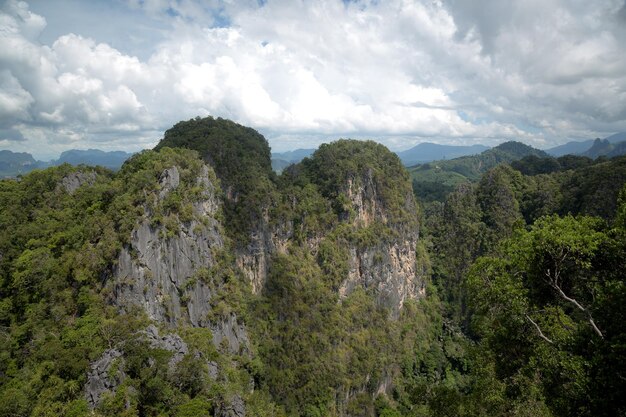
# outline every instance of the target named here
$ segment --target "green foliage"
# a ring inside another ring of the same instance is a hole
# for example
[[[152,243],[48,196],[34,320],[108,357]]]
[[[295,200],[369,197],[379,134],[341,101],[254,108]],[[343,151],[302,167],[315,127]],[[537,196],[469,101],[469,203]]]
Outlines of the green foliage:
[[[623,252],[624,244],[612,241],[602,221],[590,217],[550,216],[539,219],[528,231],[523,231],[501,244],[498,257],[485,257],[478,260],[472,268],[467,281],[473,313],[473,329],[481,339],[481,349],[492,353],[495,363],[496,377],[507,385],[507,397],[513,406],[518,403],[558,415],[618,415],[625,410],[619,402],[589,402],[588,394],[593,384],[593,365],[598,351],[615,342],[608,342],[623,332],[612,327],[613,319],[595,313],[604,310],[605,294],[623,286],[623,276],[605,274],[605,255],[612,252],[611,257]],[[608,374],[599,379],[613,379]],[[613,310],[616,314],[624,307]]]
[[[350,218],[352,207],[348,196],[354,194],[361,190],[365,196],[373,199],[387,215],[387,222],[397,228],[416,226],[415,207],[411,202],[411,189],[408,174],[397,156],[385,147],[372,141],[366,142],[342,139],[329,144],[324,144],[309,158],[305,158],[300,165],[291,171],[296,174],[296,181],[302,181],[297,177],[302,176],[312,183],[317,185],[321,195],[330,200],[335,213],[342,218]]]
[[[275,175],[272,171],[270,149],[266,139],[254,129],[243,126],[226,119],[209,117],[180,122],[165,132],[164,137],[154,149],[159,150],[167,147],[174,148],[185,148],[195,150],[208,163],[213,167],[222,184],[226,197],[224,203],[227,231],[236,244],[244,245],[248,243],[251,234],[263,217],[264,211],[268,209],[273,199],[273,180]]]
[[[0,183],[0,415],[210,416],[240,395],[250,416],[518,416],[612,416],[625,414],[626,347],[623,324],[626,320],[626,196],[624,159],[594,161],[570,157],[553,160],[512,142],[478,157],[439,162],[415,168],[413,189],[432,200],[421,214],[413,199],[409,176],[395,155],[376,143],[342,140],[323,146],[308,159],[285,170],[278,179],[271,172],[267,142],[257,132],[222,119],[205,118],[183,122],[170,129],[157,149],[134,155],[116,175],[106,170],[64,165]],[[140,310],[124,314],[107,304],[106,280],[137,222],[149,220],[167,239],[176,236],[185,226],[210,227],[210,220],[196,217],[193,206],[209,192],[197,179],[204,172],[200,156],[216,168],[206,172],[218,195],[223,186],[225,203],[222,221],[230,236],[223,249],[213,251],[214,267],[198,269],[188,283],[190,289],[201,280],[211,293],[209,321],[235,314],[247,327],[251,345],[233,354],[225,345],[215,347],[210,329],[182,327],[167,330],[183,336],[190,352],[171,365],[172,353],[150,345],[142,334],[149,321]],[[376,286],[339,293],[350,270],[353,250],[369,249],[378,263],[384,260],[380,247],[419,233],[417,264],[419,279],[434,278],[420,301],[406,300],[398,318],[377,302]],[[279,247],[268,264],[269,276],[261,294],[252,295],[232,249],[246,246],[253,231]],[[97,410],[90,410],[83,393],[88,365],[110,348],[122,350],[109,375],[124,375],[122,384],[105,396]],[[181,176],[178,188],[163,193],[162,172],[175,166]],[[63,183],[69,177],[83,178],[85,184],[71,191]],[[434,187],[440,173],[445,176],[445,188]],[[528,155],[513,166],[496,165]]]
[[[483,174],[501,164],[507,164],[525,157],[532,156],[539,158],[547,157],[546,153],[521,143],[512,141],[501,144],[478,155],[466,156],[448,160],[444,160],[431,162],[411,168],[410,172],[417,198],[421,201],[427,202],[434,201],[444,201],[446,195],[462,183],[479,181]],[[441,184],[441,188],[436,188],[434,184]]]
[[[256,317],[266,317],[255,323],[257,340],[261,341],[259,348],[261,358],[267,367],[260,385],[283,404],[288,412],[301,415],[335,415],[342,402],[336,403],[336,398],[343,398],[346,393],[361,389],[372,390],[370,384],[380,379],[385,369],[390,366],[396,354],[397,327],[388,317],[388,312],[374,305],[373,299],[362,290],[356,290],[339,304],[337,293],[323,277],[323,273],[315,259],[306,249],[294,247],[288,255],[279,255],[273,262],[272,271],[266,286],[266,293],[256,308]]]

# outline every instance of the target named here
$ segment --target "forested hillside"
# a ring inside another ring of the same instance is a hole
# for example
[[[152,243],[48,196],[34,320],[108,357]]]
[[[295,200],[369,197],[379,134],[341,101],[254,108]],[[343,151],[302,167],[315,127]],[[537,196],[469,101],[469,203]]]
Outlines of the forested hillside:
[[[118,172],[66,164],[0,182],[0,415],[13,416],[514,416],[617,416],[625,414],[626,323],[626,158],[592,160],[584,157],[552,158],[516,143],[504,144],[473,159],[448,161],[447,170],[473,180],[452,184],[437,198],[424,199],[398,157],[381,145],[370,141],[341,140],[325,145],[278,176],[272,171],[269,145],[257,131],[223,119],[207,117],[181,122],[166,132],[158,147],[132,156]]]
[[[548,157],[546,153],[519,142],[509,141],[476,155],[465,156],[449,160],[441,160],[415,166],[410,168],[411,176],[415,193],[419,199],[426,202],[435,201],[443,201],[446,195],[463,183],[477,181],[484,173],[500,164],[513,162],[527,156]]]

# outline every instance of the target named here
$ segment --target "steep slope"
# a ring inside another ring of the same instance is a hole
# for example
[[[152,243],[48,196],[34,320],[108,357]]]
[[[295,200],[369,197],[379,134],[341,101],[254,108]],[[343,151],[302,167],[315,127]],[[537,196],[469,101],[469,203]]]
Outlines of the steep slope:
[[[270,169],[268,145],[259,133],[229,121],[209,118],[181,122],[168,132],[156,151],[145,151],[131,157],[118,172],[97,168],[63,166],[33,171],[20,180],[0,180],[0,321],[7,343],[0,344],[0,415],[214,415],[218,416],[271,415],[373,416],[396,409],[392,393],[413,370],[437,366],[448,357],[439,341],[444,336],[436,300],[427,300],[429,263],[408,174],[395,154],[373,142],[343,140],[324,146],[277,178]]]
[[[612,157],[622,155],[626,152],[626,142],[612,142],[607,139],[602,140],[600,139],[596,139],[591,147],[581,155],[593,158],[597,158],[601,156],[605,156]],[[618,137],[614,135],[616,138]]]
[[[272,237],[268,228],[268,211],[274,197],[275,187],[273,182],[274,174],[271,167],[270,148],[265,138],[255,130],[221,118],[206,117],[180,122],[166,132],[163,139],[154,149],[158,150],[166,147],[194,149],[214,169],[225,195],[224,203],[225,229],[234,244],[239,264],[252,283],[255,292],[260,291],[267,276],[269,255],[273,250]]]
[[[301,170],[293,181],[304,181],[303,177],[315,185],[337,216],[321,244],[327,240],[344,241],[349,255],[349,275],[340,283],[339,292],[343,297],[357,286],[374,289],[379,303],[388,307],[397,314],[406,299],[414,299],[423,291],[424,281],[416,276],[416,258],[415,249],[418,237],[417,208],[411,190],[407,173],[397,157],[383,146],[372,142],[342,140],[320,147],[310,159],[306,159],[295,171]]]

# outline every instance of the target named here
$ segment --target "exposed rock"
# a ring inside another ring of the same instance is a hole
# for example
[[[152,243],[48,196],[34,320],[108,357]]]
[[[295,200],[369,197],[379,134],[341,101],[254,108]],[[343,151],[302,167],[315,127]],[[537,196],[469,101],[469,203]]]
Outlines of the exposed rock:
[[[112,302],[124,309],[134,305],[143,307],[151,319],[174,326],[183,323],[188,323],[194,326],[204,326],[208,324],[207,315],[210,311],[209,301],[212,295],[212,291],[207,283],[195,277],[202,267],[207,272],[215,263],[215,251],[223,248],[224,244],[219,224],[215,218],[219,205],[214,186],[208,178],[207,167],[196,182],[204,188],[204,199],[193,204],[194,220],[186,224],[181,222],[177,234],[168,236],[168,232],[164,226],[153,226],[149,217],[142,219],[132,233],[129,245],[120,252],[114,273]],[[160,199],[178,186],[180,181],[177,168],[173,167],[164,171],[161,177]]]
[[[345,192],[352,205],[352,210],[355,214],[352,220],[354,227],[369,227],[375,222],[392,227],[396,236],[382,239],[375,246],[365,247],[351,246],[350,251],[350,272],[339,288],[340,297],[346,297],[357,286],[373,290],[379,304],[391,309],[392,316],[398,318],[400,310],[407,299],[415,299],[425,294],[423,277],[417,273],[416,256],[416,246],[418,239],[417,228],[398,227],[389,224],[389,216],[382,190],[379,190],[374,180],[372,170],[368,169],[359,180],[348,178]],[[406,213],[416,213],[416,204],[412,194],[407,194],[404,203]]]
[[[252,292],[259,295],[265,284],[269,270],[271,257],[275,253],[285,253],[289,239],[293,233],[291,225],[280,225],[273,228],[270,225],[269,216],[267,210],[251,236],[249,244],[244,248],[237,251],[236,263],[251,284]]]
[[[85,385],[85,396],[91,408],[97,407],[100,401],[101,396],[106,392],[115,393],[118,386],[122,383],[126,376],[123,371],[124,355],[123,351],[116,349],[110,349],[105,351],[100,358],[91,364],[90,369],[87,375],[87,381]],[[186,343],[177,334],[170,334],[160,337],[158,329],[153,325],[149,325],[140,337],[145,338],[152,349],[163,349],[173,353],[168,365],[171,372],[189,351]],[[116,360],[120,362],[117,369],[113,369],[112,367]],[[215,373],[214,380],[217,376],[217,369],[215,369]],[[211,373],[211,363],[209,363],[209,370]]]
[[[117,386],[123,382],[125,376],[124,372],[120,369],[113,371],[112,366],[116,360],[123,362],[122,354],[119,350],[113,349],[108,349],[103,354],[101,358],[92,363],[87,375],[87,381],[85,385],[85,397],[91,408],[95,408],[99,404],[102,394],[106,392],[115,392]]]
[[[375,220],[387,223],[387,214],[374,181],[372,169],[368,169],[358,185],[354,179],[348,178],[347,182],[346,193],[352,204],[356,212],[356,217],[354,221],[355,225],[368,226]]]
[[[74,194],[76,190],[84,184],[93,185],[96,180],[96,173],[92,171],[90,172],[77,171],[69,174],[64,177],[61,181],[61,186],[70,194]]]
[[[415,249],[416,241],[411,239],[395,243],[362,249],[354,247],[350,248],[350,269],[348,277],[342,284],[339,291],[341,297],[347,296],[357,285],[367,289],[373,289],[379,303],[390,308],[394,317],[398,316],[400,310],[407,299],[414,299],[424,295],[424,282],[416,274],[416,254]]]
[[[172,357],[169,362],[170,370],[174,368],[183,358],[188,352],[187,344],[176,334],[171,334],[161,337],[158,330],[155,325],[150,325],[145,331],[146,337],[151,347],[154,348],[163,349],[173,353]]]
[[[234,395],[230,400],[219,406],[216,411],[216,416],[221,417],[245,417],[245,404],[242,398],[238,395]]]
[[[213,361],[209,361],[208,363],[207,361],[208,373],[209,377],[213,380],[216,380],[219,374],[219,367],[217,363]]]
[[[249,342],[246,330],[244,326],[238,323],[235,315],[231,314],[227,318],[223,319],[217,323],[209,325],[213,336],[213,343],[218,349],[225,344],[230,353],[243,353],[249,351]]]
[[[180,182],[180,175],[177,167],[175,166],[165,170],[161,175],[159,182],[161,189],[159,194],[159,198],[163,199],[169,192],[175,189],[179,186]]]

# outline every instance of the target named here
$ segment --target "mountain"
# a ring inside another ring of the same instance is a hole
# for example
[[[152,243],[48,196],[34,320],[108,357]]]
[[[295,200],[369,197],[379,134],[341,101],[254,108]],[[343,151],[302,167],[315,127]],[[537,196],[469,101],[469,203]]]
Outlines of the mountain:
[[[611,143],[615,144],[621,142],[626,141],[626,132],[620,132],[605,138],[605,140],[609,141]]]
[[[520,142],[509,141],[487,150],[477,155],[461,157],[449,160],[441,160],[415,166],[410,168],[413,185],[417,197],[425,201],[442,200],[451,191],[463,182],[477,181],[484,173],[498,165],[521,159],[526,156],[533,155],[539,157],[545,157],[549,155],[543,151],[533,148]]]
[[[272,153],[271,155],[272,169],[278,173],[282,172],[285,168],[294,163],[300,162],[303,159],[310,156],[316,149],[297,149],[293,151],[289,151],[281,153]]]
[[[607,139],[596,139],[590,148],[581,155],[586,156],[592,158],[597,158],[601,156],[613,157],[621,155],[626,154],[626,141],[620,142],[615,142],[615,140],[619,139],[619,136],[615,135],[611,137],[614,141],[612,142]]]
[[[425,142],[426,143],[421,143],[410,149],[404,151],[396,152],[405,166],[412,166],[421,163],[429,162],[435,160],[450,159],[463,156],[478,154],[490,148],[483,145],[461,146],[442,145],[438,144]]]
[[[411,176],[397,155],[375,142],[344,139],[324,145],[279,175],[272,171],[269,143],[258,131],[226,119],[206,117],[176,123],[154,149],[132,155],[118,171],[66,163],[0,182],[0,416],[289,416],[369,417],[418,416],[624,416],[624,340],[626,244],[626,157],[591,160],[585,157],[564,157],[556,166],[545,162],[545,153],[512,141],[475,156],[436,162],[466,180],[442,202],[421,209],[412,190]],[[500,161],[522,157],[529,176]],[[468,179],[493,166],[472,184]]]
[[[29,172],[37,168],[41,165],[41,162],[35,160],[31,154],[27,153],[18,153],[7,150],[0,150],[0,177],[12,177]]]
[[[571,141],[565,144],[554,147],[546,150],[546,154],[547,153],[552,156],[557,157],[563,156],[569,154],[576,155],[580,155],[587,151],[593,144],[595,140],[588,140],[586,141]]]
[[[281,174],[284,169],[293,164],[293,162],[282,159],[278,159],[272,158],[271,162],[272,164],[272,168],[276,173]]]
[[[409,175],[397,156],[380,144],[346,139],[322,146],[310,157],[288,169],[279,179],[271,169],[268,142],[257,131],[224,119],[207,117],[181,122],[169,129],[155,149],[136,153],[115,173],[84,166],[74,167],[66,164],[26,174],[22,179],[0,182],[3,197],[0,221],[0,323],[6,330],[1,357],[20,357],[0,379],[0,415],[29,415],[54,409],[51,415],[148,415],[215,415],[221,417],[252,415],[332,415],[340,409],[343,415],[371,415],[390,407],[374,398],[391,396],[394,380],[400,382],[400,361],[418,370],[413,348],[424,324],[441,322],[437,312],[417,304],[426,294],[427,264]],[[425,343],[436,343],[442,332],[435,328],[422,337]],[[68,394],[52,398],[41,393],[68,387]],[[434,359],[444,348],[430,346]],[[48,382],[40,384],[42,368]]]
[[[59,165],[66,163],[73,165],[78,165],[82,164],[92,166],[102,166],[114,170],[118,170],[126,160],[134,154],[121,151],[113,151],[109,152],[93,149],[88,150],[69,150],[62,153],[58,159],[47,162],[35,160],[31,154],[27,153],[17,153],[7,150],[0,151],[0,177],[10,178],[27,173],[35,169]]]
[[[299,162],[303,159],[312,155],[315,151],[315,149],[296,149],[296,150],[279,153],[272,153],[271,155],[272,159],[279,159],[287,161],[294,163]]]
[[[68,163],[72,165],[79,165],[81,164],[93,166],[101,166],[115,170],[119,169],[124,162],[134,154],[121,151],[112,151],[108,152],[96,149],[80,150],[73,149],[63,152],[58,159],[49,163],[52,165],[59,165],[64,163]]]
[[[591,151],[590,149],[599,138],[594,140],[578,141],[571,141],[565,144],[554,147],[546,150],[549,155],[557,157],[569,154],[574,155],[582,155],[589,156],[593,154],[600,155],[607,155],[598,149]],[[620,132],[603,139],[611,144],[615,144],[626,140],[626,132]]]

